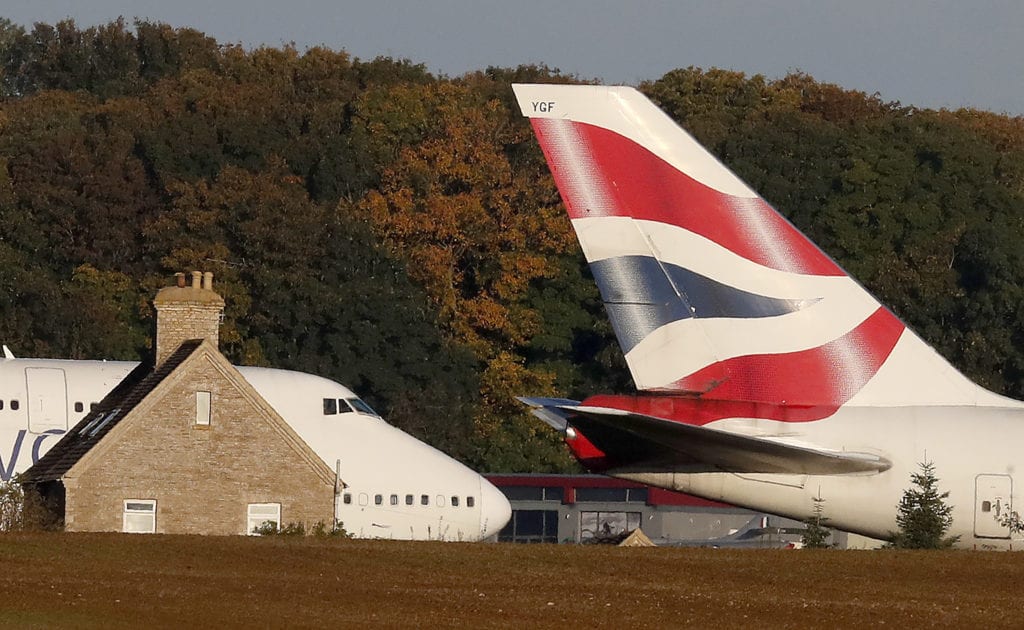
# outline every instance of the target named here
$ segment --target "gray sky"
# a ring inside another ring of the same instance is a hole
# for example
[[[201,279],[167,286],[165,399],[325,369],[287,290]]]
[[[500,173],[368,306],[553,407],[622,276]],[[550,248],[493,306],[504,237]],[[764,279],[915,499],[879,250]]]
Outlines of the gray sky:
[[[90,26],[123,16],[130,21],[136,17],[196,28],[224,43],[241,43],[247,47],[294,42],[300,50],[317,44],[345,50],[365,60],[383,54],[425,63],[430,70],[453,76],[492,65],[509,66],[540,62],[583,77],[628,84],[659,77],[677,66],[721,67],[776,78],[798,69],[820,80],[922,107],[974,107],[1024,116],[1024,3],[1019,0],[715,0],[621,0],[496,1],[492,0],[291,0],[286,2],[261,0],[3,0],[0,15],[29,28],[34,21],[52,23],[70,16],[81,26]]]

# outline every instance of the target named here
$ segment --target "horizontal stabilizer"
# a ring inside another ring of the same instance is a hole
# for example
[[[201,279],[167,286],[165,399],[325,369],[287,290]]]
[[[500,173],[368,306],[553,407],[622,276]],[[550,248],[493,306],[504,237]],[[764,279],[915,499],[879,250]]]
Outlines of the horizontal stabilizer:
[[[580,401],[558,398],[528,397],[516,397],[519,401],[531,407],[531,413],[558,431],[564,432],[568,425],[567,418],[573,414],[562,409],[566,407],[576,407]]]
[[[657,445],[683,455],[683,459],[708,465],[722,471],[748,473],[791,474],[842,474],[885,471],[892,465],[889,461],[874,454],[830,450],[788,444],[769,439],[742,435],[604,407],[563,405],[556,408],[559,412],[582,418],[597,424],[629,434],[639,441]],[[601,449],[601,443],[594,443]]]

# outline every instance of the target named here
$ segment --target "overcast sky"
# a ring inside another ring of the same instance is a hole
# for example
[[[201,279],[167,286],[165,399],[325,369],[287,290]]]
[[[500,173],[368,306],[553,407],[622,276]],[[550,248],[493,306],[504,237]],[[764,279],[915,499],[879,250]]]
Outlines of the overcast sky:
[[[776,78],[798,69],[820,80],[921,107],[974,107],[1024,116],[1024,2],[1017,0],[719,0],[697,1],[598,0],[504,1],[482,0],[285,0],[2,0],[0,15],[29,28],[34,21],[52,23],[70,16],[83,28],[123,16],[130,21],[136,17],[199,29],[223,43],[241,43],[247,47],[293,43],[301,50],[318,44],[344,50],[363,60],[385,54],[424,63],[433,71],[453,76],[492,65],[513,66],[523,63],[543,63],[583,77],[630,84],[659,77],[672,68],[691,66],[727,68]]]

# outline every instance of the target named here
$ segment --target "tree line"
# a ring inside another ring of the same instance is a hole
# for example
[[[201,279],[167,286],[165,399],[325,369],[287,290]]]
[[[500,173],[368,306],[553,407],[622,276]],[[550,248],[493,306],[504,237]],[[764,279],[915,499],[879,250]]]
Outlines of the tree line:
[[[572,467],[555,436],[525,413],[513,397],[521,394],[572,396],[631,388],[631,381],[542,155],[508,88],[514,81],[580,81],[548,67],[489,68],[454,78],[431,75],[422,64],[387,58],[360,61],[341,50],[224,46],[199,31],[142,21],[81,29],[72,21],[24,27],[0,18],[0,339],[22,356],[135,359],[152,351],[152,296],[177,270],[213,270],[227,305],[221,348],[233,362],[310,371],[345,383],[371,401],[391,422],[482,470],[561,471]],[[1024,203],[1024,120],[975,110],[935,111],[910,107],[794,74],[777,80],[694,67],[676,70],[639,87],[970,377],[999,392],[1024,397]]]

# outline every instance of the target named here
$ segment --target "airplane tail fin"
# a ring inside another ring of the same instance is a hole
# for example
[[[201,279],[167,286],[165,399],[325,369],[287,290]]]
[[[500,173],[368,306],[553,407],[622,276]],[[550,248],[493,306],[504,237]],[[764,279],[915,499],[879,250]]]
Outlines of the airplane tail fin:
[[[637,388],[642,391],[681,393],[711,399],[780,405],[815,405],[833,409],[843,405],[972,404],[1000,399],[971,383],[900,322],[833,261],[637,90],[625,86],[513,85],[523,115],[529,117],[600,291]]]

